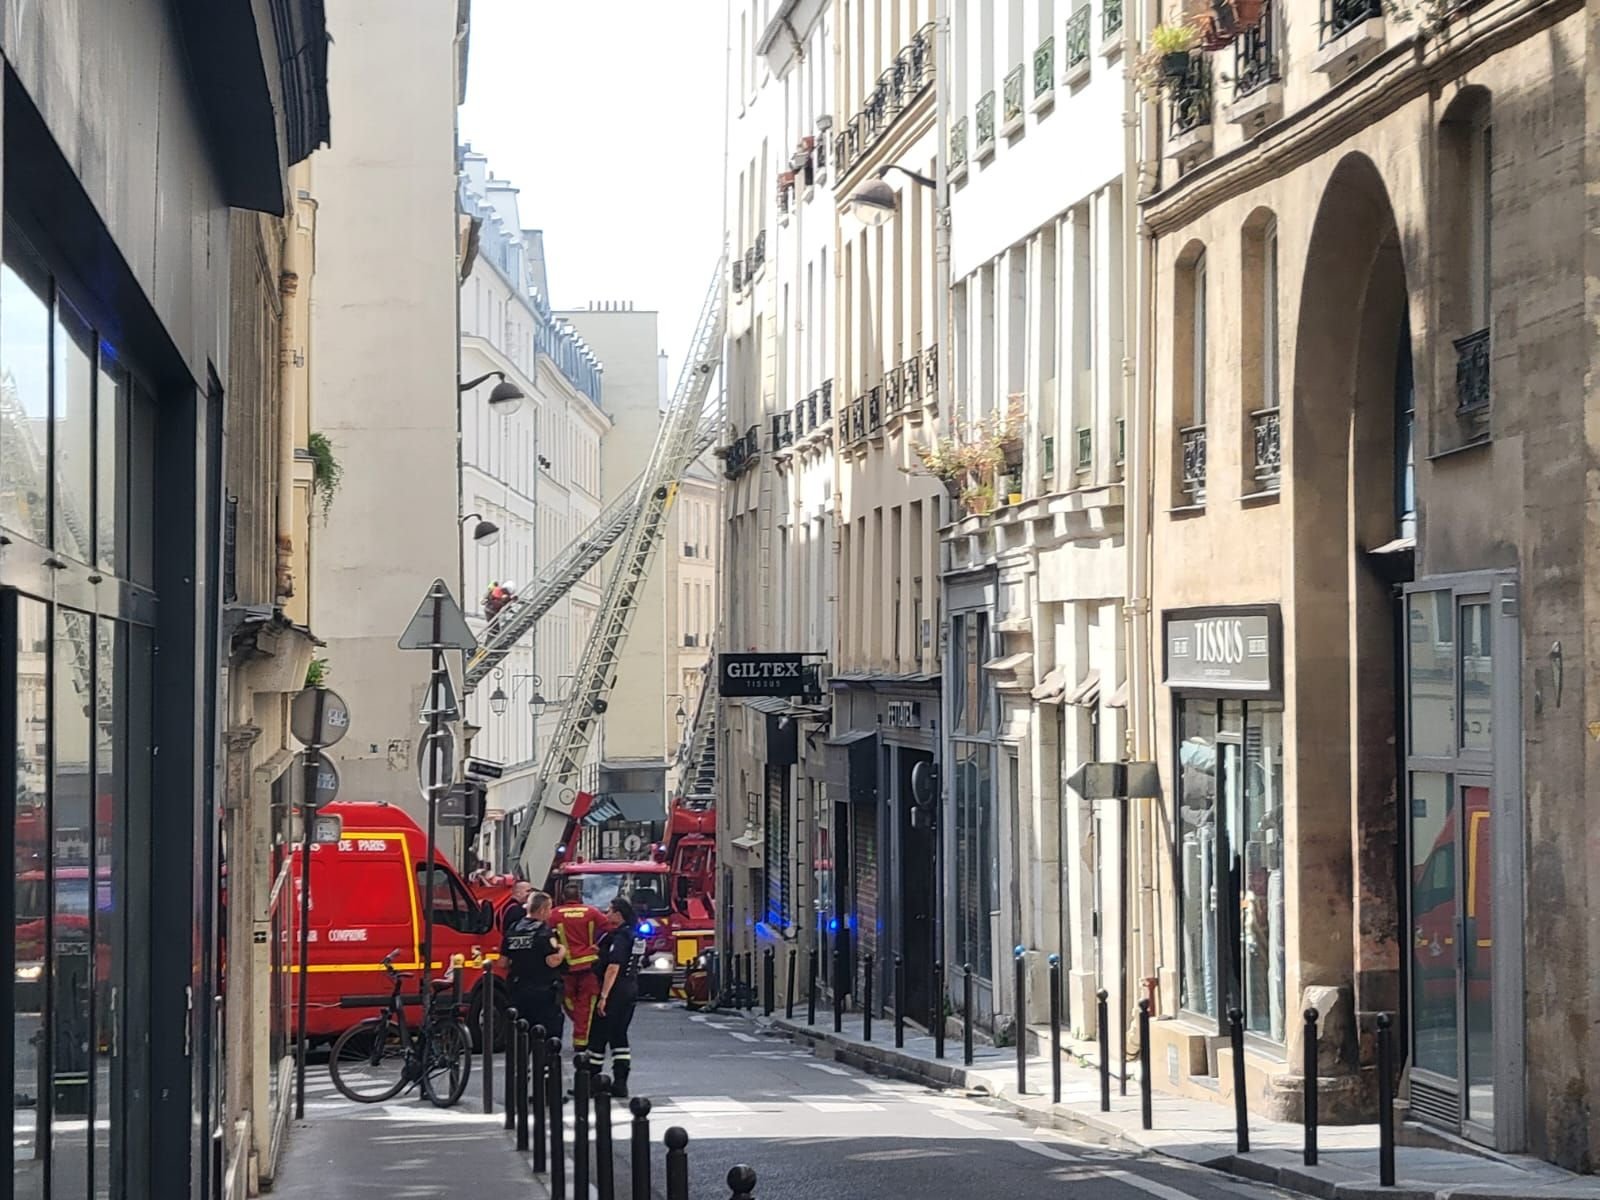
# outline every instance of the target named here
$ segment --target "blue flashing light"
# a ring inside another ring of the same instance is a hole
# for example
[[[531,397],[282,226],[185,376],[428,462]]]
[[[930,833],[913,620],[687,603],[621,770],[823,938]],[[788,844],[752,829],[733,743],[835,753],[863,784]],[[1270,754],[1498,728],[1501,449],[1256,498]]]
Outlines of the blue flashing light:
[[[828,923],[828,930],[831,932],[837,932],[839,925],[838,918],[831,918]]]
[[[654,932],[655,928],[654,924],[648,920],[644,920],[638,925],[637,930],[639,936],[648,937]]]

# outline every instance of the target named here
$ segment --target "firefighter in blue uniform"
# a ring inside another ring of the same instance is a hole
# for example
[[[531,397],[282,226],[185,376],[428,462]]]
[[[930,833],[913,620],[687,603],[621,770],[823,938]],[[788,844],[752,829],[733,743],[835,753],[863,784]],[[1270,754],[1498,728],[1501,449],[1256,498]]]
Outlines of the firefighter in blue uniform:
[[[619,896],[611,902],[606,914],[608,931],[601,938],[596,970],[600,977],[600,995],[597,1020],[597,1033],[591,1038],[590,1051],[594,1069],[600,1070],[608,1047],[612,1058],[612,1096],[626,1099],[631,1065],[629,1030],[637,1000],[637,977],[645,945],[637,939],[635,913],[629,901]]]
[[[514,906],[507,910],[502,950],[509,962],[511,1005],[530,1026],[544,1026],[547,1038],[561,1039],[563,1031],[561,997],[562,975],[561,968],[565,952],[549,920],[552,912],[551,896],[535,890],[529,895],[525,906]]]

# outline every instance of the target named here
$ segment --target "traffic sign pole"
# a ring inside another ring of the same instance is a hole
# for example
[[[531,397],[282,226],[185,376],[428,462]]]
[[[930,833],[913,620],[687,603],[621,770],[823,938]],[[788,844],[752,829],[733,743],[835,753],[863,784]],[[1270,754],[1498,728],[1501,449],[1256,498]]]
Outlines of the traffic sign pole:
[[[436,849],[439,773],[440,765],[437,740],[441,734],[442,716],[439,704],[430,705],[429,723],[428,781],[426,851],[426,891],[424,895],[424,925],[420,975],[423,1012],[428,1012],[434,926],[435,863]],[[438,686],[439,676],[446,670],[441,643],[445,592],[442,583],[436,583],[430,593],[432,601],[431,667],[430,690]]]
[[[313,701],[312,744],[307,748],[301,809],[302,837],[300,872],[299,983],[297,1003],[299,1036],[296,1069],[296,1119],[303,1119],[305,1110],[305,1090],[308,1038],[308,982],[310,887],[310,865],[314,832],[321,743],[324,736],[322,729],[326,704],[326,691],[317,688]]]

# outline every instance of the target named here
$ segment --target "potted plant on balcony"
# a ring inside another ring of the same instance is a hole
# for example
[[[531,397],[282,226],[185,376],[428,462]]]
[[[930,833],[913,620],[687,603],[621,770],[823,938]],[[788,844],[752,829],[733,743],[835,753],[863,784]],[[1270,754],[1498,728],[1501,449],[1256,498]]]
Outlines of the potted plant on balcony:
[[[963,507],[969,515],[986,516],[992,512],[995,506],[995,488],[992,482],[975,481],[968,484],[961,493],[960,500]]]
[[[1187,76],[1191,68],[1193,53],[1199,42],[1199,29],[1186,21],[1162,22],[1151,29],[1146,47],[1135,62],[1136,78],[1140,89],[1150,99],[1157,99],[1165,87],[1175,85]]]
[[[1010,468],[1021,468],[1024,454],[1024,437],[1026,426],[1026,416],[1022,395],[1014,394],[1008,397],[1008,407],[1004,413],[997,413],[993,420],[990,435],[1004,464]]]

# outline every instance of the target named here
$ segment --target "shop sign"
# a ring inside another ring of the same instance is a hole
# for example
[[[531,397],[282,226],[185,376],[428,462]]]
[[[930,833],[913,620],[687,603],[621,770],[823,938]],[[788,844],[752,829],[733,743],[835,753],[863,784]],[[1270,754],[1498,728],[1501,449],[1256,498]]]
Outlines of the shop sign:
[[[801,696],[809,692],[800,654],[764,653],[721,653],[719,657],[719,690],[723,697]]]
[[[918,729],[922,728],[921,703],[912,701],[889,701],[886,706],[886,725],[891,728],[902,729]]]
[[[1280,678],[1280,626],[1277,606],[1196,610],[1166,614],[1165,683],[1171,688],[1253,692],[1272,692],[1278,690]]]

